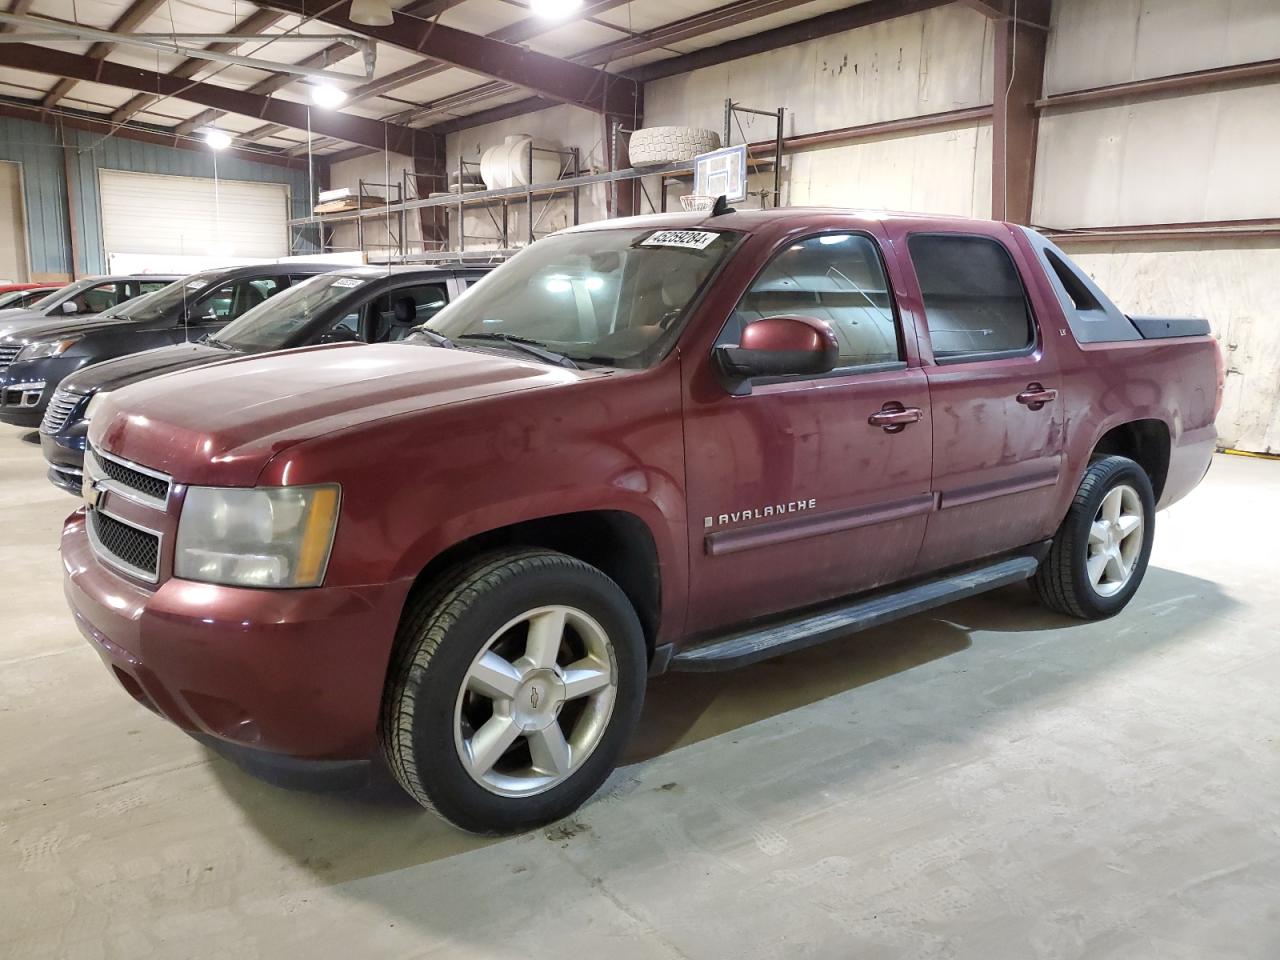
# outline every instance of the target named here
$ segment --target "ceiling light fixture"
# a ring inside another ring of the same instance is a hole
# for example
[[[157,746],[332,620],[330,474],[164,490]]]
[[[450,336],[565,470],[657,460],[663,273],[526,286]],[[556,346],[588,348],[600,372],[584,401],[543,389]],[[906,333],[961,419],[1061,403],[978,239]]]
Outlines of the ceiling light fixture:
[[[387,0],[352,0],[350,10],[350,18],[353,23],[365,26],[392,26],[394,22],[394,15],[391,7]]]
[[[313,103],[321,108],[332,109],[341,106],[348,98],[348,93],[334,86],[327,84],[316,84],[311,87],[310,96]]]
[[[207,128],[204,132],[204,138],[209,147],[215,150],[222,150],[231,146],[232,142],[231,136],[226,132],[216,128]]]
[[[530,5],[533,13],[540,16],[551,18],[563,18],[573,13],[582,7],[582,0],[531,0]]]

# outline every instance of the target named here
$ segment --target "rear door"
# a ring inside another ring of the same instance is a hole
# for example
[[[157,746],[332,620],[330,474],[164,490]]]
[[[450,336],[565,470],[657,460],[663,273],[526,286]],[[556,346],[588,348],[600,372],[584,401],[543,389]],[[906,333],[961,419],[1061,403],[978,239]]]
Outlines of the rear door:
[[[787,240],[755,279],[723,329],[717,344],[737,344],[746,325],[774,315],[804,315],[827,321],[842,346],[839,367],[828,375],[756,381],[749,395],[732,396],[714,376],[712,355],[693,357],[684,415],[691,566],[690,632],[704,632],[778,611],[824,601],[902,579],[912,572],[933,502],[930,492],[931,422],[927,381],[895,305],[876,238],[863,232],[834,231]],[[915,418],[904,426],[874,422],[882,411],[906,412]]]
[[[933,408],[933,488],[938,498],[938,511],[930,517],[918,569],[927,572],[1021,547],[1051,534],[1064,448],[1064,404],[1058,394],[1061,386],[1051,318],[1037,318],[1022,280],[1028,267],[1004,225],[965,225],[964,231],[907,232],[894,238],[898,252],[905,252],[914,275],[909,278],[922,309],[921,345]]]

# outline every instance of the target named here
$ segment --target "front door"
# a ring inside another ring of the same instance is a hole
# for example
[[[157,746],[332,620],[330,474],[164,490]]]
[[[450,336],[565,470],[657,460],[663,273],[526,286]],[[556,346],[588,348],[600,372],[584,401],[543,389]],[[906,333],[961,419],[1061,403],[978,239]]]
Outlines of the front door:
[[[875,238],[861,233],[830,233],[788,241],[758,276],[729,321],[718,343],[737,344],[744,326],[769,316],[804,315],[827,321],[842,345],[838,369],[829,375],[754,383],[749,395],[731,396],[716,380],[710,355],[685,359],[700,366],[688,376],[685,415],[691,566],[689,632],[711,631],[775,611],[816,603],[898,580],[912,572],[932,505],[930,489],[931,421],[927,380],[904,336]]]
[[[1039,323],[1019,275],[1027,267],[1002,224],[966,228],[964,233],[930,232],[904,237],[925,319],[921,349],[935,361],[926,367],[933,406],[933,488],[938,496],[938,511],[930,519],[919,566],[924,573],[1018,548],[1051,535],[1057,519],[1053,515],[1061,476],[1064,445],[1064,405],[1053,339],[1044,335],[1056,325]]]

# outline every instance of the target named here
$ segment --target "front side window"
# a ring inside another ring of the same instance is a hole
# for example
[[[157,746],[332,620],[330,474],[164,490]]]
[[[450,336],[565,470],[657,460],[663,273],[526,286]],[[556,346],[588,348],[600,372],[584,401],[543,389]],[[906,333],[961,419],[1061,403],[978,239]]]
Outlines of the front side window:
[[[429,321],[446,306],[448,299],[445,285],[441,283],[432,283],[399,288],[377,298],[374,307],[371,341],[376,343],[397,341],[406,338],[413,328]]]
[[[660,358],[679,335],[686,312],[710,277],[735,246],[740,235],[724,230],[667,230],[620,228],[554,235],[535,243],[492,272],[426,324],[427,328],[466,347],[507,337],[527,339],[576,361],[631,368],[647,367]]]
[[[120,289],[122,285],[114,282],[109,282],[96,285],[82,292],[71,300],[76,306],[76,313],[85,314],[93,314],[100,313],[120,303],[124,298]]]
[[[943,359],[1024,351],[1035,342],[1031,312],[1015,265],[1004,245],[990,238],[943,234],[910,236],[908,245],[921,290],[934,356]]]
[[[892,299],[876,245],[870,238],[859,234],[827,234],[798,241],[776,256],[760,275],[739,304],[719,342],[739,343],[743,330],[752,323],[775,316],[804,316],[823,320],[831,327],[840,345],[839,368],[900,362],[902,354]]]
[[[150,293],[155,292],[169,285],[170,281],[141,281],[139,284],[139,293],[144,295]]]

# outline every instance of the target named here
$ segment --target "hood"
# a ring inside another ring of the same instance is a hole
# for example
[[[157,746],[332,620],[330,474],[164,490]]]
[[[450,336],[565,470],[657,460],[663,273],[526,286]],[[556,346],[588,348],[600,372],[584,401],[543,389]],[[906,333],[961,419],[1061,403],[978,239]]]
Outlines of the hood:
[[[0,318],[0,339],[16,340],[24,342],[42,341],[86,334],[109,328],[129,325],[133,322],[125,318],[112,318],[104,316],[74,317],[51,319],[38,314],[32,314],[10,319]]]
[[[101,390],[112,391],[148,378],[233,358],[242,355],[239,351],[218,348],[199,343],[189,343],[153,349],[94,364],[73,374],[62,381],[61,387],[73,393],[86,394]]]
[[[280,451],[313,437],[442,406],[570,383],[601,375],[491,354],[408,344],[361,345],[341,343],[248,357],[141,382],[112,394],[90,425],[90,443],[128,459],[173,475],[177,482],[251,486],[267,462]]]
[[[28,323],[36,321],[43,321],[48,319],[44,313],[24,308],[6,308],[0,310],[0,335],[3,335],[11,324]]]

